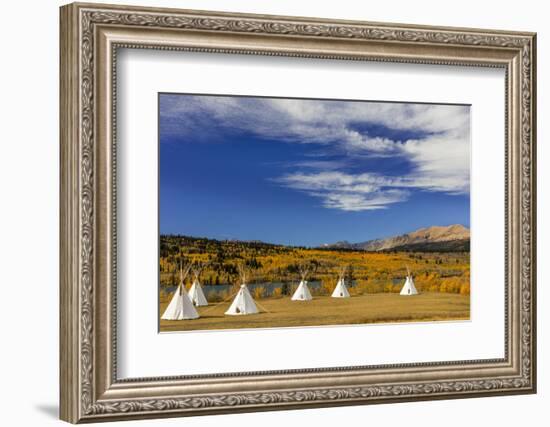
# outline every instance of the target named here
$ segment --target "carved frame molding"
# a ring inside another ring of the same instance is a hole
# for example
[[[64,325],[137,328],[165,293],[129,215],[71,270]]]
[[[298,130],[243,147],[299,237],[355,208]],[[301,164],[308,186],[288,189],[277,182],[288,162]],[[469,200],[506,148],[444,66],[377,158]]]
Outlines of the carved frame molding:
[[[74,422],[264,410],[478,396],[505,393],[532,393],[536,390],[535,289],[535,34],[343,21],[85,4],[71,4],[61,8],[61,278],[61,419]],[[502,67],[506,68],[507,202],[506,223],[507,261],[505,358],[501,360],[467,361],[371,367],[351,367],[172,378],[147,378],[124,381],[116,379],[116,178],[116,53],[118,48],[144,48],[339,59]]]

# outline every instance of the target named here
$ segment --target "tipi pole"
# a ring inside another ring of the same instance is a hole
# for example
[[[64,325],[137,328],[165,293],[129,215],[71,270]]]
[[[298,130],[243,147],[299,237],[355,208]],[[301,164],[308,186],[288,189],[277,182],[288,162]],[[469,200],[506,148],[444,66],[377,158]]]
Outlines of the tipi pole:
[[[231,294],[222,301],[216,304],[211,306],[207,309],[203,311],[203,315],[207,313],[218,306],[226,302],[230,299],[234,297],[238,292],[238,291]]]
[[[255,303],[256,304],[266,312],[270,314],[271,312],[268,310],[256,300],[254,301]]]

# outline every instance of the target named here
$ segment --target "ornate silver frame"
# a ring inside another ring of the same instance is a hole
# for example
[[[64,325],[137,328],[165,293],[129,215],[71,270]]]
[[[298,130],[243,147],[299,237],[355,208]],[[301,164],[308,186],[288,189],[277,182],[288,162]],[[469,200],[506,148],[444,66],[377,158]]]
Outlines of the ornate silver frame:
[[[535,280],[536,193],[535,182],[535,33],[433,27],[302,18],[88,4],[73,4],[61,7],[60,133],[61,137],[60,348],[61,419],[74,423],[126,419],[193,415],[482,396],[536,392]],[[115,151],[116,53],[118,47],[180,50],[286,56],[500,67],[506,70],[506,198],[506,325],[505,355],[504,359],[280,371],[168,378],[116,379],[116,222]]]

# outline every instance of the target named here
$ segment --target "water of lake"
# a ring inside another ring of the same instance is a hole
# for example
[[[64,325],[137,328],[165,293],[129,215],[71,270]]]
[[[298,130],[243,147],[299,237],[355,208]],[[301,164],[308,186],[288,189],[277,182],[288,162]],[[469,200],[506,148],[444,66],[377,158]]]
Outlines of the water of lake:
[[[262,287],[265,289],[266,294],[271,295],[275,289],[282,288],[287,285],[290,293],[292,291],[299,285],[299,282],[268,282],[266,283],[254,283],[246,285],[252,294],[255,288]],[[201,285],[207,299],[212,294],[231,292],[232,285],[226,284],[221,284],[219,285]],[[318,289],[322,285],[321,281],[308,281],[308,287],[312,290]],[[163,287],[164,292],[170,293],[175,292],[176,286]],[[354,283],[350,286],[353,287]]]

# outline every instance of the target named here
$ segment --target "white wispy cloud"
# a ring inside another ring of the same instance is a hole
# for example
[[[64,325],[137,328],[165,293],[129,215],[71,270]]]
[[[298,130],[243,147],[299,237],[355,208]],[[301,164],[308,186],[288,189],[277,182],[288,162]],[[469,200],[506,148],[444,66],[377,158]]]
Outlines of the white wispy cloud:
[[[362,156],[377,157],[399,156],[408,160],[410,167],[399,176],[384,176],[366,173],[349,174],[337,171],[344,163],[320,159],[308,160],[291,165],[301,171],[277,177],[274,181],[289,188],[304,192],[320,199],[324,207],[349,211],[380,209],[407,199],[412,189],[457,194],[469,193],[470,145],[470,125],[469,106],[372,102],[342,102],[311,100],[210,96],[185,96],[173,95],[164,97],[161,104],[161,119],[163,132],[181,136],[187,135],[198,141],[202,138],[209,141],[226,132],[248,132],[260,138],[279,140],[283,142],[324,145],[358,162]],[[388,132],[361,131],[361,124],[381,126],[386,130],[414,132],[421,137],[398,140],[387,137]]]
[[[354,194],[331,192],[322,195],[318,195],[323,198],[323,205],[328,208],[338,209],[345,211],[360,211],[371,210],[386,209],[388,205],[405,200],[408,196],[408,192],[400,190],[386,190],[388,191],[368,194]]]
[[[423,176],[410,175],[401,177],[389,177],[371,173],[353,174],[333,171],[329,172],[307,173],[293,173],[274,179],[278,183],[290,188],[304,192],[312,196],[322,199],[323,206],[348,211],[354,211],[383,209],[392,204],[407,200],[411,189],[420,189],[428,191],[443,191],[447,188],[453,187],[452,182],[441,183],[430,180]]]
[[[291,162],[285,165],[290,168],[302,170],[307,169],[323,170],[324,171],[341,169],[346,167],[347,163],[343,161],[329,160],[303,160],[305,161]]]

